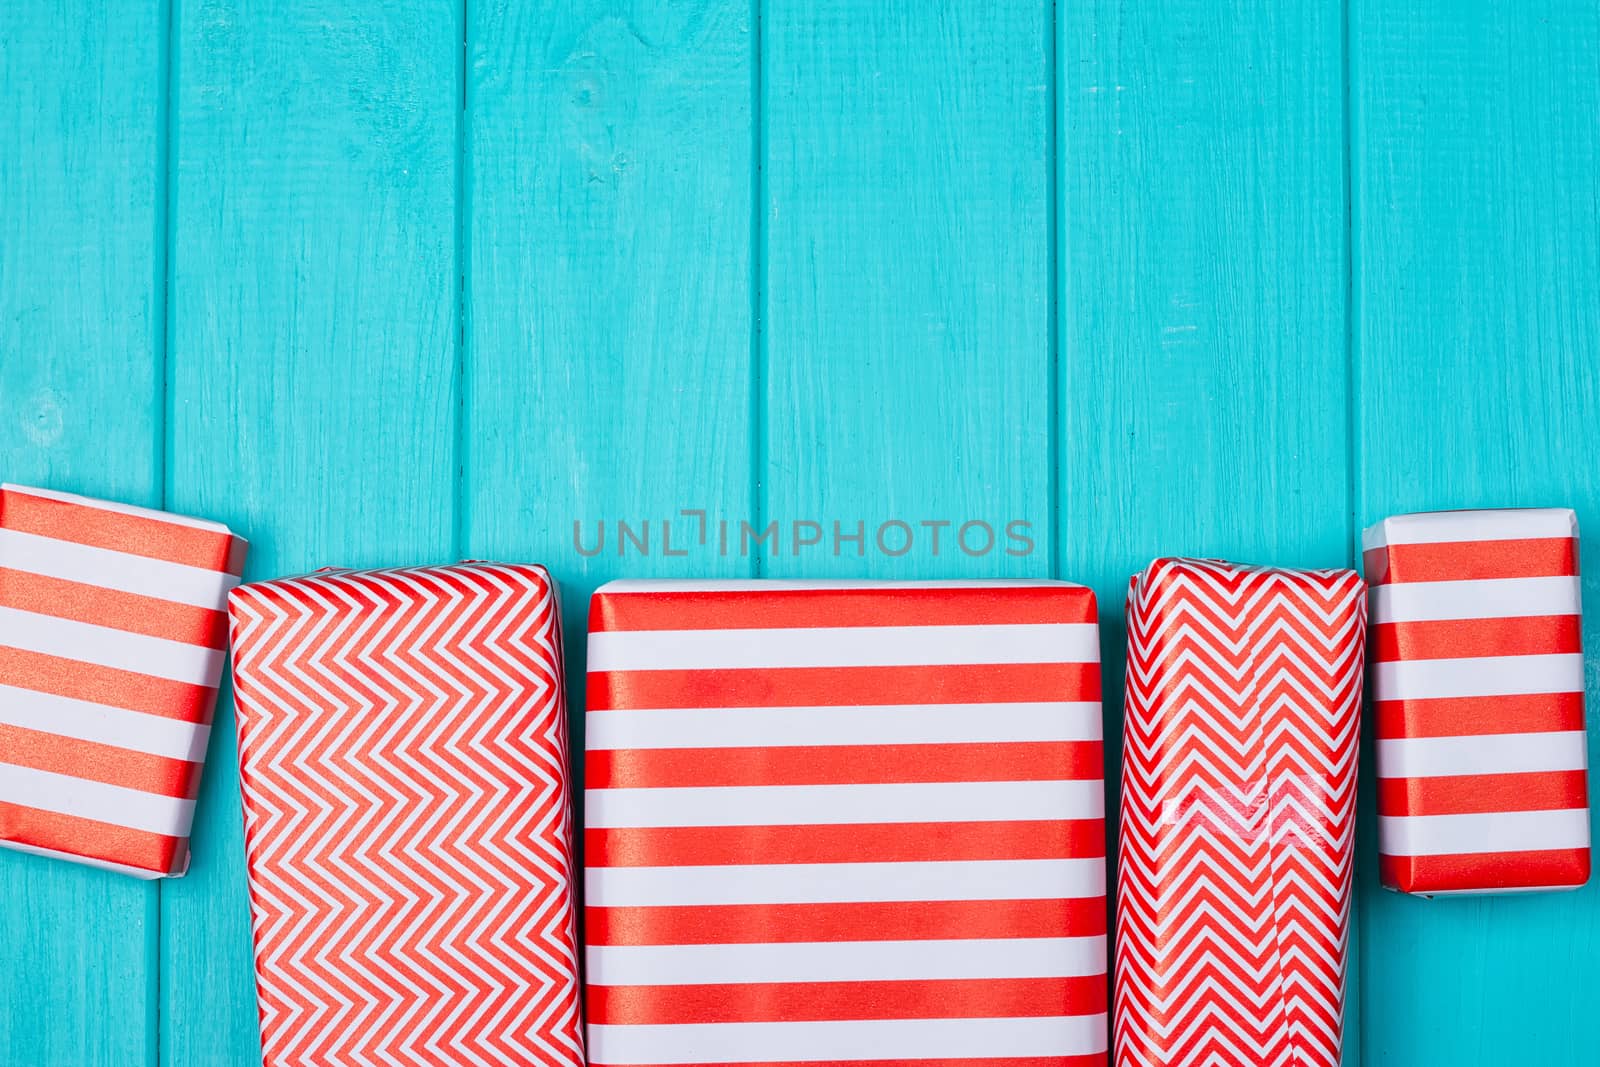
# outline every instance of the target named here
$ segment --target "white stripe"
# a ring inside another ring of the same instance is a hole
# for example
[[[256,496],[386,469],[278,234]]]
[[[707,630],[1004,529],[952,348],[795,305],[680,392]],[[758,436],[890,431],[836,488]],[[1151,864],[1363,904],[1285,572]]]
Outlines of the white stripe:
[[[591,672],[641,670],[690,670],[921,666],[981,664],[1098,663],[1098,637],[1096,624],[963,625],[751,629],[653,630],[590,632],[588,647],[588,668]]]
[[[632,1025],[588,1025],[587,1048],[591,1065],[729,1063],[780,1060],[788,1062],[809,1061],[1053,1057],[1100,1054],[1107,1050],[1106,1015],[980,1019],[936,1019]]]
[[[164,796],[61,774],[0,763],[0,801],[63,815],[95,820],[119,826],[177,837],[186,837],[192,824],[193,800]]]
[[[855,590],[890,592],[900,589],[937,590],[1027,588],[1081,589],[1085,587],[1077,583],[1044,579],[933,580],[916,581],[853,579],[834,580],[828,579],[798,580],[759,579],[616,579],[601,585],[595,593],[635,594],[697,592],[756,592],[822,590]]]
[[[0,645],[179,682],[215,688],[219,683],[225,653],[219,650],[8,608],[0,608]]]
[[[132,876],[144,880],[154,880],[165,877],[180,877],[187,869],[187,862],[184,870],[171,875],[165,875],[149,869],[131,866],[97,858],[86,857],[68,852],[33,846],[11,841],[0,839],[0,847],[23,853],[61,860]]]
[[[229,574],[0,528],[0,566],[54,578],[216,610],[225,610],[228,591],[238,584],[238,578]]]
[[[1374,694],[1377,700],[1414,700],[1438,698],[1477,697],[1580,692],[1584,689],[1583,658],[1580,653],[1527,655],[1380,662],[1372,665]]]
[[[1390,517],[1366,529],[1363,534],[1363,549],[1368,550],[1389,545],[1426,544],[1496,540],[1540,539],[1577,536],[1576,516],[1572,510],[1563,508],[1540,508],[1536,509],[1504,509],[1418,513]]]
[[[764,708],[649,709],[590,711],[585,719],[585,746],[590,750],[916,744],[953,744],[1004,742],[1099,741],[1102,737],[1101,705],[1097,702],[1018,703]]]
[[[1379,816],[1380,852],[1390,856],[1428,856],[1586,848],[1589,844],[1589,817],[1587,808],[1576,809],[1423,816]]]
[[[203,760],[210,733],[209,725],[174,720],[154,715],[7,686],[0,686],[0,723],[164,757],[198,762]]]
[[[1376,624],[1427,621],[1572,615],[1581,614],[1581,589],[1577,576],[1403,583],[1373,586],[1370,591],[1371,620]]]
[[[0,486],[0,491],[12,492],[79,506],[225,534],[231,534],[229,528],[217,522],[115,502],[81,496],[55,491],[6,483]]]
[[[1054,860],[956,861],[683,866],[679,867],[590,867],[586,872],[586,903],[590,906],[615,907],[690,906],[1098,898],[1106,894],[1105,861],[1101,857]]]
[[[1084,937],[750,944],[590,946],[585,950],[590,983],[613,986],[806,982],[1046,978],[1089,976],[1107,973],[1106,937]]]
[[[1585,731],[1564,731],[1486,735],[1379,739],[1375,744],[1378,777],[1393,779],[1585,770],[1587,737]]]
[[[1085,819],[1102,817],[1104,808],[1103,781],[1096,779],[1056,781],[917,783],[588,789],[586,793],[586,826],[593,828],[817,825],[965,821],[981,822],[1064,818]]]

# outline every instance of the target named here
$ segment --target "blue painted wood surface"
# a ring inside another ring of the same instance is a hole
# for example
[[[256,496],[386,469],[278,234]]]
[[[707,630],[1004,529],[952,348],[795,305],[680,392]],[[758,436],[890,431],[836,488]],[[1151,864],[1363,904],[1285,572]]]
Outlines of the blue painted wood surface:
[[[908,0],[474,0],[467,4],[212,0],[13,1],[0,7],[0,477],[204,513],[252,537],[251,577],[318,567],[493,557],[546,561],[561,582],[572,637],[593,586],[619,574],[923,575],[1053,574],[1094,584],[1106,619],[1108,728],[1116,731],[1123,581],[1155,553],[1196,552],[1285,564],[1350,563],[1358,527],[1390,512],[1430,507],[1567,503],[1578,508],[1590,561],[1600,547],[1600,8],[1581,0],[1236,4],[915,3]],[[232,741],[219,729],[210,755],[191,875],[158,885],[0,851],[0,1065],[245,1065],[259,1061]],[[1379,891],[1367,805],[1346,1061],[1412,1067],[1591,1061],[1600,1011],[1599,892],[1428,903]],[[1585,583],[1591,647],[1600,621],[1600,568]]]

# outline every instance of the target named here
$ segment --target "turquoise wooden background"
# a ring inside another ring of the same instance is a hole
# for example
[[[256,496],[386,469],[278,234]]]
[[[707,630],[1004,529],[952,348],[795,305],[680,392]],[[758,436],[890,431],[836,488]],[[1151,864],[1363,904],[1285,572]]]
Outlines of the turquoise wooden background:
[[[1592,0],[1427,0],[934,3],[924,0],[484,0],[13,0],[0,6],[0,477],[219,517],[253,538],[252,574],[475,557],[546,561],[564,584],[571,635],[595,584],[619,574],[1052,575],[1091,582],[1103,595],[1108,663],[1120,662],[1124,578],[1156,553],[1201,553],[1288,564],[1350,564],[1359,527],[1387,513],[1432,507],[1569,504],[1579,509],[1589,559],[1600,560],[1600,14]],[[215,733],[189,877],[157,886],[19,855],[0,853],[0,1061],[8,1065],[234,1065],[258,1058],[233,741]],[[1347,1059],[1408,1067],[1594,1062],[1600,1004],[1600,893],[1426,902],[1379,891],[1367,805]],[[1024,558],[953,551],[792,556],[584,557],[573,549],[573,521],[662,520],[688,507],[735,520],[1028,521],[1039,547]],[[1600,566],[1590,566],[1586,607],[1600,621]]]

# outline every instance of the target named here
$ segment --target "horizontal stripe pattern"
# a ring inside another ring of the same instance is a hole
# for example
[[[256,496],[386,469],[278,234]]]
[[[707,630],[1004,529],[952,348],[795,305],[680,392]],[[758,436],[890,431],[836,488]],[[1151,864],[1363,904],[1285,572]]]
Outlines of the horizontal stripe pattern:
[[[589,1058],[593,1064],[967,1061],[1068,1064],[1106,1050],[1106,861],[1098,649],[1092,594],[1065,583],[627,583],[603,586],[592,602],[585,795]]]
[[[1373,635],[1371,646],[1380,830],[1380,874],[1386,884],[1411,893],[1462,893],[1566,887],[1581,884],[1588,875],[1587,742],[1583,716],[1584,677],[1575,518],[1565,509],[1509,509],[1501,511],[1427,513],[1392,518],[1366,531],[1364,557],[1370,580]]]
[[[148,876],[179,875],[187,868],[187,836],[226,649],[226,599],[242,568],[246,544],[219,524],[52,492],[7,485],[0,489],[0,843]]]

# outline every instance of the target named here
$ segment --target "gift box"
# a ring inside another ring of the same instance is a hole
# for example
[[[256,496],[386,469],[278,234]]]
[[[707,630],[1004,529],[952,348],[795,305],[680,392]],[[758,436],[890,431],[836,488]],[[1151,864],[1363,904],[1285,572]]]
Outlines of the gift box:
[[[1365,606],[1363,583],[1351,570],[1301,571],[1248,567],[1213,560],[1161,559],[1131,581],[1128,609],[1129,636],[1117,927],[1115,1061],[1119,1067],[1230,1064],[1338,1065],[1350,904]]]
[[[188,868],[188,835],[226,648],[226,598],[242,569],[246,544],[221,524],[39,489],[0,485],[0,846],[64,858],[148,878],[182,875]]]
[[[607,584],[592,599],[586,727],[587,1037],[591,1064],[936,1062],[941,1065],[1017,1063],[1086,1067],[1105,1063],[1107,984],[1103,766],[1096,609],[1090,590],[1060,582],[847,583],[630,581]]]
[[[469,564],[386,571],[333,571],[240,587],[231,597],[241,787],[264,1067],[350,1067],[380,1063],[582,1065],[560,630],[555,590],[541,567]]]
[[[1590,868],[1581,618],[1575,515],[1568,509],[1509,509],[1412,514],[1391,517],[1365,531],[1363,547],[1371,601],[1381,882],[1390,888],[1417,894],[1496,892],[1579,887],[1587,881]]]

